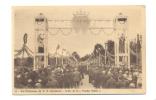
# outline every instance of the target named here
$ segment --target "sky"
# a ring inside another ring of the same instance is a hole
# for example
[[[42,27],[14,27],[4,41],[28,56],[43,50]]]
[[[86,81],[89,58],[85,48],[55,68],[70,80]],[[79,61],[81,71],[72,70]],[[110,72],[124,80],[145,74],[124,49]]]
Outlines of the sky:
[[[49,20],[51,20],[55,19],[60,20],[64,19],[66,20],[70,20],[73,18],[73,14],[80,10],[84,11],[88,13],[88,16],[91,21],[94,19],[109,19],[113,20],[120,12],[128,18],[127,29],[127,33],[129,38],[133,39],[135,38],[137,33],[144,35],[145,33],[145,19],[144,6],[54,6],[48,7],[14,7],[13,10],[13,24],[14,44],[14,49],[18,50],[22,47],[23,41],[23,36],[26,32],[28,35],[28,41],[27,45],[33,52],[34,50],[35,34],[35,24],[34,19],[39,13],[43,13],[45,17]],[[71,34],[66,36],[59,33],[55,35],[52,34],[53,32],[54,34],[57,32],[54,30],[49,30],[48,35],[48,49],[50,53],[54,53],[58,44],[60,45],[60,50],[57,52],[61,52],[61,49],[65,49],[71,53],[74,51],[77,51],[81,57],[92,52],[94,48],[95,44],[100,43],[103,45],[108,39],[112,39],[117,32],[118,31],[110,31],[102,32],[98,34],[94,35],[89,31],[84,32],[80,32],[78,33],[74,31],[71,32]],[[70,26],[70,22],[69,24],[58,22],[54,23],[48,22],[50,27],[58,26],[59,27]],[[109,23],[93,23],[95,27],[96,26],[111,26],[111,24]],[[70,30],[68,31],[64,31],[64,33],[69,32],[70,32]]]

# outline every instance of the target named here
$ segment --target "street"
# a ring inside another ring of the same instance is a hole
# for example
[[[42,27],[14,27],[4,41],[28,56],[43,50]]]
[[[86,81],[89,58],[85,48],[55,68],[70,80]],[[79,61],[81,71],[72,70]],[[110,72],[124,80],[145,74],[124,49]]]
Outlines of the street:
[[[84,75],[84,79],[82,79],[81,84],[79,88],[82,89],[94,89],[94,86],[90,83],[89,82],[89,76],[88,75]]]

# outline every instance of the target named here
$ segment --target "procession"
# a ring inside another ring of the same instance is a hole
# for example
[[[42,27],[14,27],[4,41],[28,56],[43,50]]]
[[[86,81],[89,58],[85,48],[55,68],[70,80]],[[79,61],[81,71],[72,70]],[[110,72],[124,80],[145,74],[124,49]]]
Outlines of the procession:
[[[91,86],[88,88],[115,88],[124,88],[141,88],[142,86],[142,79],[141,75],[142,73],[141,66],[141,62],[140,57],[136,58],[136,54],[133,53],[137,51],[139,55],[141,51],[141,47],[139,35],[137,35],[137,42],[132,41],[130,46],[133,51],[130,57],[133,58],[130,62],[132,63],[130,67],[127,65],[123,63],[118,66],[115,65],[115,63],[114,56],[112,57],[109,56],[114,54],[114,52],[112,44],[114,44],[113,40],[108,40],[106,44],[107,44],[105,50],[104,47],[100,44],[96,44],[92,53],[92,54],[82,57],[81,58],[77,52],[73,52],[72,54],[66,56],[60,55],[62,56],[48,56],[48,66],[45,67],[43,63],[39,63],[39,65],[38,70],[34,69],[33,58],[30,54],[31,54],[31,50],[30,52],[29,49],[26,45],[27,40],[26,35],[28,34],[25,34],[23,38],[24,45],[22,49],[29,57],[23,58],[22,59],[18,57],[16,58],[14,63],[15,65],[14,75],[15,75],[14,79],[15,84],[14,82],[16,88],[59,88],[87,88],[84,86]],[[58,51],[61,47],[62,46],[58,45],[57,44],[56,51]],[[64,49],[62,49],[63,52],[67,51]],[[17,55],[21,55],[20,51]],[[120,52],[124,50],[120,49],[121,50]],[[107,52],[106,50],[107,47]]]
[[[59,19],[54,19],[51,15],[40,13],[37,15],[33,14],[33,18],[29,19],[29,22],[34,23],[30,29],[35,31],[28,31],[27,32],[28,28],[23,28],[18,30],[15,37],[17,38],[18,42],[14,43],[17,48],[14,49],[14,86],[15,90],[26,89],[34,90],[41,89],[56,89],[60,90],[67,89],[89,89],[87,90],[96,89],[106,90],[109,89],[117,89],[121,90],[128,89],[142,89],[144,84],[143,83],[143,38],[144,38],[141,32],[131,34],[131,38],[129,35],[128,28],[129,20],[134,20],[121,12],[110,18],[106,19],[102,17],[98,19],[95,13],[94,18],[86,12],[81,10],[75,12],[70,19],[57,17]],[[21,16],[25,16],[19,13],[20,16],[17,21],[21,24],[20,20],[25,17],[20,17]],[[25,30],[22,34],[18,34],[22,29]],[[27,27],[30,24],[26,24]],[[26,21],[23,22],[27,23]]]
[[[89,77],[88,84],[90,84],[95,88],[141,88],[142,84],[141,83],[141,78],[139,74],[141,74],[140,72],[134,69],[130,69],[119,68],[99,67],[93,66],[91,67],[87,70],[85,66],[76,68],[72,66],[68,65],[65,68],[61,67],[50,67],[45,68],[35,71],[32,70],[27,68],[17,69],[15,72],[15,87],[20,88],[78,88],[82,86],[83,86],[84,83],[82,81],[86,75],[86,77]]]

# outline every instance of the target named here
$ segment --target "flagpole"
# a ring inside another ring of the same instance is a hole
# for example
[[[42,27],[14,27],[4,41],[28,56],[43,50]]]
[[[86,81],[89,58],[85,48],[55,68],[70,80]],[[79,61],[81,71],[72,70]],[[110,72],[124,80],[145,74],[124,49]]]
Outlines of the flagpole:
[[[100,48],[98,48],[99,57],[98,55],[99,63],[99,68],[100,66],[101,60],[100,62],[101,58],[100,60],[101,55],[100,52]]]
[[[56,48],[56,65],[58,65],[58,56],[57,58],[58,55],[57,51],[60,47],[59,43]]]
[[[56,67],[57,65],[57,50],[56,52]]]
[[[107,53],[107,43],[105,43],[105,65],[106,65]]]
[[[99,68],[100,66],[100,52],[99,54]]]
[[[62,56],[61,54],[62,58],[62,68],[63,66],[63,48],[62,51]]]

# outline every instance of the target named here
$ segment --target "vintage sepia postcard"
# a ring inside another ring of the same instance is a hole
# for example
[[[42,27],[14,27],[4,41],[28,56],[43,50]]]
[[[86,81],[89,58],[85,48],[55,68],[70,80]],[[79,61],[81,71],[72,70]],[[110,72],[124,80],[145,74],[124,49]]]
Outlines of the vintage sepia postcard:
[[[146,89],[146,73],[146,60],[145,53],[146,49],[145,34],[145,6],[139,5],[141,6],[33,6],[20,6],[12,7],[13,35],[13,94],[39,94],[37,95],[46,94],[144,94]]]

